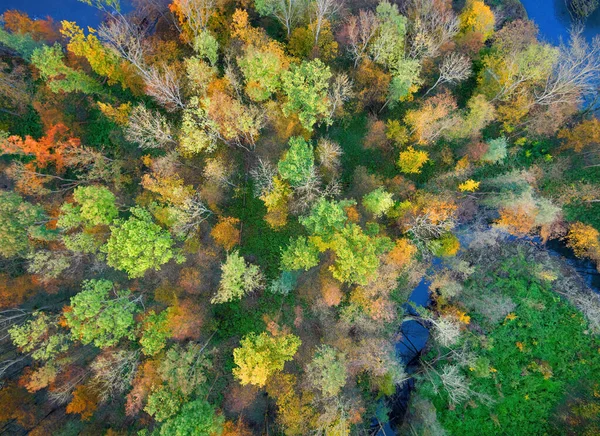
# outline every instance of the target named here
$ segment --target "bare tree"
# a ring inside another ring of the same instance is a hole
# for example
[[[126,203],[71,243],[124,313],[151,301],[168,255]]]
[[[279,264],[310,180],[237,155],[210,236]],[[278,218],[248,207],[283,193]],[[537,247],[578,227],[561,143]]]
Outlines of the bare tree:
[[[451,7],[447,7],[444,3],[437,0],[404,0],[401,5],[401,9],[404,15],[408,17],[408,21],[410,26],[409,38],[408,57],[413,59],[435,57],[443,45],[450,41],[458,33],[459,25],[458,19]]]
[[[186,199],[182,208],[181,209],[181,218],[178,223],[174,227],[174,231],[179,234],[186,236],[197,230],[198,226],[212,215],[213,213],[206,205],[198,193],[193,196]]]
[[[340,145],[326,138],[321,138],[318,142],[316,149],[316,153],[320,164],[324,169],[333,173],[336,173],[339,168],[340,164],[340,159],[342,152]]]
[[[314,28],[315,41],[315,45],[317,45],[319,40],[320,35],[323,25],[326,20],[331,20],[332,17],[340,11],[342,4],[337,0],[314,0],[315,27]]]
[[[130,387],[132,379],[139,362],[139,358],[140,354],[139,350],[134,351],[126,350],[104,351],[92,362],[90,366],[93,372],[92,378],[94,387],[98,390],[101,401],[105,401],[112,397],[120,395]]]
[[[274,16],[285,26],[288,38],[291,34],[291,31],[300,20],[305,7],[305,0],[278,0],[278,4],[274,11]]]
[[[199,36],[207,27],[210,19],[215,12],[217,2],[214,0],[178,0],[174,3],[179,7],[179,10],[184,17],[189,28],[192,33],[192,37],[195,38]]]
[[[589,45],[581,33],[583,29],[579,27],[571,31],[569,45],[561,44],[558,58],[553,73],[548,79],[543,90],[535,95],[535,103],[540,105],[549,106],[559,103],[566,104],[579,104],[585,96],[596,92],[600,83],[600,36],[596,36]]]
[[[146,88],[146,93],[154,98],[160,104],[164,106],[167,110],[172,111],[185,108],[181,92],[181,85],[180,80],[174,68],[163,64],[160,68],[153,66],[149,68],[147,73],[144,77]]]
[[[269,162],[258,158],[258,163],[250,171],[250,175],[253,181],[254,196],[259,197],[273,190],[273,179],[278,173],[277,168]]]
[[[143,149],[163,148],[168,145],[175,142],[171,129],[165,117],[156,111],[151,111],[142,105],[138,105],[133,110],[130,116],[125,131],[125,136],[127,140],[138,144]]]
[[[346,73],[342,73],[334,76],[332,83],[329,88],[328,93],[329,99],[331,103],[330,110],[330,117],[333,118],[337,113],[342,111],[344,103],[350,100],[353,97],[352,82]]]
[[[367,55],[367,51],[369,44],[375,37],[379,28],[379,21],[376,15],[371,11],[360,10],[358,18],[352,15],[348,20],[346,27],[348,38],[348,50],[351,56],[354,60],[354,67],[356,68],[361,60]]]
[[[453,52],[445,56],[440,67],[440,74],[437,80],[434,84],[424,95],[427,95],[439,85],[446,83],[454,84],[466,80],[471,75],[472,69],[471,71],[472,65],[471,61],[467,56]]]

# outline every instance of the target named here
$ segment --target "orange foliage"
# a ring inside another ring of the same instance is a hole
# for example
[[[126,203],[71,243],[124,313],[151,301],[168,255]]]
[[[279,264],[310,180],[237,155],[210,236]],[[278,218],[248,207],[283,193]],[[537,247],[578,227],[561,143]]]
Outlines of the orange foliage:
[[[133,388],[126,397],[126,404],[125,408],[127,416],[134,416],[141,410],[144,402],[148,396],[153,386],[161,383],[160,375],[158,373],[157,369],[158,363],[154,360],[146,360],[138,366],[135,376],[132,383]]]
[[[172,333],[172,337],[176,340],[184,340],[188,339],[195,340],[199,339],[201,334],[201,329],[204,322],[204,312],[201,306],[189,299],[185,299],[168,309],[168,327]]]
[[[344,210],[350,222],[356,223],[359,221],[360,217],[358,210],[356,206],[348,206],[344,208]]]
[[[400,268],[403,268],[411,262],[412,258],[417,251],[417,249],[408,239],[403,238],[397,240],[395,245],[391,251],[387,255],[387,263],[394,265]]]
[[[12,278],[7,274],[0,274],[0,307],[15,307],[21,304],[34,293],[34,291],[38,284],[34,276],[30,275],[25,275],[14,278]]]
[[[182,268],[179,278],[179,286],[183,287],[185,291],[191,294],[195,294],[199,293],[201,286],[202,280],[201,275],[199,270],[194,268]]]
[[[241,417],[237,422],[227,421],[224,426],[221,436],[252,436],[253,433],[246,423],[245,423]]]
[[[566,148],[571,148],[577,152],[581,152],[586,146],[593,145],[600,146],[600,120],[594,118],[582,122],[570,130],[566,128],[561,130],[558,135],[558,137],[564,140]]]
[[[34,424],[35,420],[30,408],[32,397],[24,388],[20,387],[13,383],[8,383],[0,389],[0,422],[5,422],[11,420],[16,420],[18,424],[24,427],[30,427]]]
[[[80,385],[74,389],[72,401],[67,405],[66,410],[67,413],[76,413],[80,414],[82,420],[88,420],[93,414],[98,407],[99,397],[97,392],[88,386]]]
[[[323,300],[326,305],[330,307],[339,305],[342,299],[343,295],[339,282],[334,279],[330,275],[326,273],[322,273],[320,277],[321,293]]]
[[[594,227],[578,222],[572,224],[566,237],[567,245],[572,249],[578,257],[589,257],[598,261],[600,260],[600,233]]]
[[[52,44],[60,39],[60,35],[57,24],[53,20],[51,17],[47,17],[45,20],[39,19],[32,20],[26,13],[14,10],[10,10],[3,13],[4,21],[4,25],[5,29],[13,33],[20,34],[29,34],[35,41],[44,41]]]
[[[211,231],[211,235],[217,244],[221,246],[228,251],[240,242],[240,229],[238,228],[240,221],[239,219],[232,217],[220,217],[218,222]]]
[[[69,129],[63,124],[58,124],[51,127],[41,139],[37,141],[30,136],[26,136],[25,139],[15,135],[8,137],[6,141],[0,143],[0,150],[6,154],[17,154],[30,155],[35,157],[35,163],[38,168],[45,168],[50,164],[54,164],[58,172],[63,171],[65,164],[65,151],[71,148],[75,148],[80,146],[80,140],[69,135]]]
[[[368,124],[368,131],[366,135],[363,140],[363,146],[369,149],[371,148],[389,150],[390,148],[390,142],[386,134],[386,126],[384,122],[375,118],[370,118]]]
[[[517,236],[523,236],[531,233],[535,226],[535,221],[537,213],[538,213],[536,209],[520,205],[510,208],[503,208],[499,210],[500,218],[496,221],[496,225],[503,228],[510,233]]]

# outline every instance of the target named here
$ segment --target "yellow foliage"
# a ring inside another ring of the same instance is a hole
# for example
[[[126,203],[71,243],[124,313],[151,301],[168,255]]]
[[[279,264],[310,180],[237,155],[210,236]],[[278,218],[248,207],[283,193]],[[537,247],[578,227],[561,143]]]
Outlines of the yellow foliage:
[[[473,192],[479,189],[480,182],[472,180],[473,179],[469,179],[464,182],[458,185],[458,189],[462,192]]]
[[[572,224],[566,237],[567,245],[572,249],[578,257],[590,257],[596,259],[600,257],[600,233],[594,227],[578,222],[577,222]]]
[[[558,137],[564,140],[566,148],[571,148],[577,152],[581,152],[586,146],[594,144],[597,146],[600,145],[600,120],[593,118],[592,119],[584,121],[571,129],[564,128],[559,132]]]
[[[121,126],[126,125],[128,122],[132,107],[131,103],[122,104],[116,107],[109,104],[106,104],[101,102],[97,102],[100,109],[103,114],[112,121]]]
[[[481,33],[485,41],[494,34],[495,17],[494,14],[490,8],[481,0],[468,0],[465,7],[460,15],[460,29],[462,34],[473,33]]]
[[[401,152],[399,157],[398,164],[402,172],[409,174],[416,174],[420,173],[423,165],[429,161],[429,156],[427,152],[419,150],[415,150],[411,145],[405,151]]]

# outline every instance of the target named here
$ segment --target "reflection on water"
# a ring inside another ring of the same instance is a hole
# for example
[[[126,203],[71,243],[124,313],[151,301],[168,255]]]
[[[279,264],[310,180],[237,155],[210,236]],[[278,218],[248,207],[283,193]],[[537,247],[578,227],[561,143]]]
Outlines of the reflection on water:
[[[566,6],[565,0],[520,0],[527,12],[529,19],[535,22],[539,27],[541,39],[554,44],[558,44],[561,40],[568,41],[569,31],[573,23],[569,12]],[[585,21],[584,35],[589,41],[600,32],[600,7]]]

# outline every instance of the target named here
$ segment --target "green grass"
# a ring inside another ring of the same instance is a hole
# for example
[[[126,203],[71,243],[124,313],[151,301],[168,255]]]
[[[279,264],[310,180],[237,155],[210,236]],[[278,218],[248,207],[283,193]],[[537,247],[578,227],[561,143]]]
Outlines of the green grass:
[[[600,370],[600,341],[586,332],[586,322],[580,313],[550,290],[548,285],[541,283],[528,272],[529,266],[523,257],[514,257],[503,262],[499,270],[480,275],[468,285],[481,292],[498,291],[511,297],[516,304],[515,319],[502,321],[490,329],[482,346],[476,351],[480,357],[487,359],[496,372],[478,379],[473,372],[469,374],[473,390],[489,395],[496,401],[490,407],[479,404],[461,404],[454,410],[449,410],[446,393],[437,396],[428,393],[436,407],[440,421],[451,435],[490,435],[494,434],[521,435],[534,435],[551,434],[553,429],[548,423],[554,410],[574,383],[582,380],[597,381]],[[551,369],[551,376],[545,377],[538,369],[541,364]],[[471,314],[475,322],[479,318],[477,314]],[[521,350],[518,343],[523,345]]]
[[[324,136],[328,136],[340,145],[343,151],[341,162],[342,172],[341,181],[345,187],[351,184],[354,172],[357,166],[361,166],[366,167],[369,173],[376,174],[388,178],[393,177],[399,173],[396,168],[394,159],[375,149],[365,149],[363,146],[363,139],[367,132],[367,118],[365,114],[360,114],[351,118],[345,123],[337,123],[326,132],[321,132]]]

